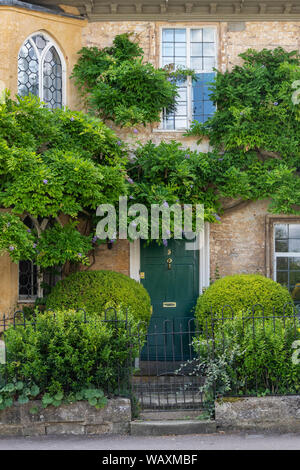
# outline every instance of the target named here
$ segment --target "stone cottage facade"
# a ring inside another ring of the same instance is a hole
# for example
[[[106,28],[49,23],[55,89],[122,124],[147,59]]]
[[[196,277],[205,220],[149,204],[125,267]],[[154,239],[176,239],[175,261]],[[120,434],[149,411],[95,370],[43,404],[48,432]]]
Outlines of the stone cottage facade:
[[[193,43],[193,31],[201,31],[209,37],[206,56],[207,60],[205,68],[208,73],[214,65],[223,72],[240,61],[238,54],[251,47],[255,49],[282,47],[288,50],[300,50],[300,2],[272,1],[259,2],[254,0],[209,2],[204,0],[191,2],[180,0],[116,0],[115,4],[100,0],[33,0],[29,3],[15,0],[0,1],[0,52],[1,56],[0,71],[0,89],[9,88],[14,96],[26,83],[19,63],[20,52],[26,45],[28,52],[33,42],[37,45],[39,35],[45,39],[45,45],[41,45],[37,53],[43,53],[45,47],[52,51],[52,58],[61,65],[60,90],[55,96],[58,105],[66,105],[72,109],[80,109],[80,101],[70,76],[77,59],[77,52],[84,46],[110,46],[115,35],[130,31],[138,33],[140,44],[145,53],[145,59],[158,67],[168,60],[168,47],[180,49],[180,41]],[[280,223],[287,231],[285,237],[300,238],[297,229],[300,218],[270,215],[267,211],[268,201],[257,201],[228,207],[220,222],[206,227],[199,253],[199,292],[208,284],[218,270],[221,276],[237,273],[259,273],[279,280],[289,278],[289,272],[276,272],[275,232],[274,227]],[[122,240],[115,243],[112,250],[108,250],[107,245],[102,245],[97,249],[95,262],[90,269],[105,269],[118,271],[140,280],[140,242],[131,243]],[[183,137],[183,128],[188,126],[191,120],[191,92],[187,89],[186,111],[171,123],[161,123],[140,130],[139,140],[146,141],[150,139],[157,143],[163,140],[178,140],[185,146],[196,148],[196,139]],[[24,298],[20,293],[20,267],[10,262],[8,255],[0,257],[0,313],[12,311]],[[44,89],[43,99],[51,100],[51,91]],[[300,282],[300,271],[294,275],[294,282]],[[123,139],[127,138],[125,131],[117,130]],[[191,65],[195,57],[190,52],[188,59]],[[204,143],[198,149],[205,150],[209,145]],[[181,33],[185,35],[183,40],[178,39]],[[26,302],[32,302],[30,295]]]

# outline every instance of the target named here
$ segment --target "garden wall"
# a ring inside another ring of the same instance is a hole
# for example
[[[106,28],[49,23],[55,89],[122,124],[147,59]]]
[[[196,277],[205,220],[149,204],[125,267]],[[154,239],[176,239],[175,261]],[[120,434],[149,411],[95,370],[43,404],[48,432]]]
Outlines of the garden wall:
[[[31,401],[26,404],[15,403],[12,407],[0,411],[0,436],[30,436],[53,435],[89,435],[112,434],[127,434],[129,430],[131,418],[131,404],[129,399],[122,398],[108,399],[108,404],[103,408],[97,409],[86,402],[78,402],[71,404],[57,407],[50,406],[46,408],[42,408],[41,401]]]
[[[215,416],[217,427],[224,430],[243,430],[279,432],[300,432],[300,395],[292,396],[275,396],[239,398],[225,398],[221,401],[216,401]]]

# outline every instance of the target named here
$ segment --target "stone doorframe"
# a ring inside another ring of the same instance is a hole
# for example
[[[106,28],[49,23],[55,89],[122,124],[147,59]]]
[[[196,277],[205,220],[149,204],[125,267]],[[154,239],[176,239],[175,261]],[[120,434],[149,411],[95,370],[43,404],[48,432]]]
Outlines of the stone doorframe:
[[[199,294],[201,294],[204,288],[209,286],[210,278],[210,265],[209,232],[210,227],[209,223],[205,223],[204,230],[199,237],[199,254],[200,258],[199,263]],[[140,240],[136,240],[130,243],[130,277],[136,281],[140,282]]]

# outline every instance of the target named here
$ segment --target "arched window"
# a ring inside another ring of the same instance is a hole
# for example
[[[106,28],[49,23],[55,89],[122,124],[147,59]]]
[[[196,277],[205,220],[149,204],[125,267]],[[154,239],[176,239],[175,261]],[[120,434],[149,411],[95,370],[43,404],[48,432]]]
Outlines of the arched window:
[[[64,66],[62,54],[49,36],[43,33],[36,33],[28,38],[23,44],[20,50],[18,58],[18,95],[25,96],[30,93],[37,96],[52,109],[60,108],[65,104],[64,101]]]

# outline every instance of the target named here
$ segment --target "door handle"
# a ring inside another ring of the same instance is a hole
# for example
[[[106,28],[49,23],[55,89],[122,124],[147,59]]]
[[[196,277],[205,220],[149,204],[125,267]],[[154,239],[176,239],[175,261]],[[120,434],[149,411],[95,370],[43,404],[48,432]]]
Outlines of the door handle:
[[[167,261],[168,266],[168,270],[171,270],[171,264],[173,260],[170,258],[168,258]]]

